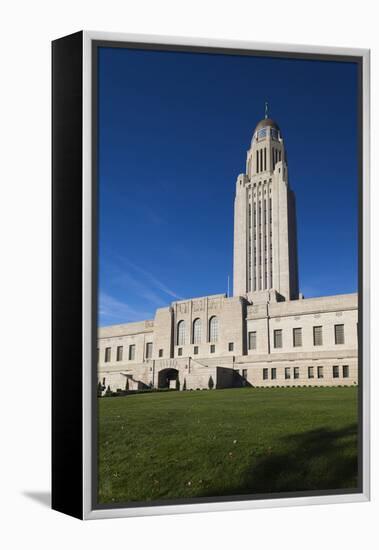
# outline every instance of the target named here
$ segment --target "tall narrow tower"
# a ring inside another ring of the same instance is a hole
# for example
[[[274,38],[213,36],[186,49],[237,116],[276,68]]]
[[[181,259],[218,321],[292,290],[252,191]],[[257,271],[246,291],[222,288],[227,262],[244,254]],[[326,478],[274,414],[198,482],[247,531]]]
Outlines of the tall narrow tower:
[[[250,148],[247,153],[246,172],[237,177],[234,216],[234,296],[244,296],[253,302],[276,300],[291,300],[299,298],[298,275],[296,216],[295,196],[289,185],[287,161],[283,138],[278,125],[268,116],[266,103],[265,118],[259,122],[254,131]]]

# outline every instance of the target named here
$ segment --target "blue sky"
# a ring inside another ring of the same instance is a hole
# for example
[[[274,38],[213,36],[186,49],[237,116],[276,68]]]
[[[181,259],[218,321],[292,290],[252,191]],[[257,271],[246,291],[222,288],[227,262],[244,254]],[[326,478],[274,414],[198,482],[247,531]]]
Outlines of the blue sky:
[[[232,278],[233,240],[233,205],[236,176],[245,171],[246,152],[255,126],[264,115],[264,101],[270,102],[270,115],[280,126],[287,150],[290,184],[296,193],[298,232],[300,290],[308,297],[353,292],[357,291],[357,192],[358,188],[357,141],[357,68],[351,63],[137,50],[118,48],[99,48],[99,322],[100,326],[152,318],[157,307],[168,306],[173,300],[226,292],[228,275]]]

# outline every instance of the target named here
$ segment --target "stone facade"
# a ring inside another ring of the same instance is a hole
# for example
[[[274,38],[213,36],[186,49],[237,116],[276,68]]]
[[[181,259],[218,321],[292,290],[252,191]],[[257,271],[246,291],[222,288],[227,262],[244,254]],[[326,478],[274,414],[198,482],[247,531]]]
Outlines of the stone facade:
[[[297,259],[296,215],[295,196],[289,185],[286,155],[283,138],[277,124],[270,119],[265,119],[256,126],[250,148],[247,153],[246,174],[240,174],[237,179],[236,188],[234,222],[234,295],[248,295],[253,302],[256,295],[263,291],[274,289],[286,300],[299,298]]]
[[[98,334],[98,379],[104,391],[108,386],[112,391],[153,387],[191,390],[247,386],[283,386],[348,385],[358,384],[358,296],[354,294],[305,299],[299,293],[298,276],[295,196],[288,183],[288,171],[283,138],[276,123],[270,119],[264,119],[256,127],[247,157],[246,172],[238,177],[236,189],[234,235],[234,298],[221,294],[173,302],[169,307],[157,309],[155,319],[100,328]]]

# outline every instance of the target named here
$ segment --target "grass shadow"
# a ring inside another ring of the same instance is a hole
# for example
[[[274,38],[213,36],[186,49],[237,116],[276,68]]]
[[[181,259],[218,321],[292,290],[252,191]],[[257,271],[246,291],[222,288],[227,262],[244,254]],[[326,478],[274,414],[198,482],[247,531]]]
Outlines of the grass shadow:
[[[256,456],[252,452],[250,464],[238,485],[217,492],[214,490],[201,494],[205,496],[274,493],[301,491],[311,491],[349,489],[357,488],[358,466],[357,425],[353,424],[345,428],[337,430],[322,428],[280,438],[280,451],[269,448],[265,456]]]

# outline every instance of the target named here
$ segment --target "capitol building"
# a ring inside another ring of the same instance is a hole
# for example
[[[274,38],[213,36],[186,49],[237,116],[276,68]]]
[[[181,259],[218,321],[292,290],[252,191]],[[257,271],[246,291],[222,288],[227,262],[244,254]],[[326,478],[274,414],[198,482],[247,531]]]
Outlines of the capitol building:
[[[299,291],[295,194],[290,186],[284,139],[279,126],[266,115],[255,128],[247,155],[245,173],[239,175],[236,182],[234,220],[233,297],[221,294],[175,301],[166,307],[157,309],[153,319],[98,328],[98,379],[100,388],[114,390],[151,388],[174,388],[182,390],[210,389],[249,386],[319,386],[356,385],[358,381],[358,293],[305,299]]]

